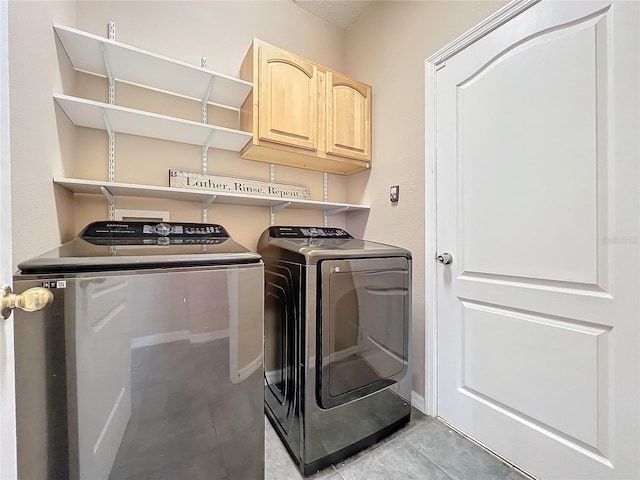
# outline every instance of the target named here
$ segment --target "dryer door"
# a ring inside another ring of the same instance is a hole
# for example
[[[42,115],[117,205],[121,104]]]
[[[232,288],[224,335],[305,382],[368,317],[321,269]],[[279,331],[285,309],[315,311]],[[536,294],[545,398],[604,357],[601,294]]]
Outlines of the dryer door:
[[[318,359],[317,397],[321,407],[330,408],[356,399],[392,385],[404,377],[408,368],[408,350],[411,282],[410,260],[405,257],[390,257],[341,260],[327,260],[320,262],[318,285]]]

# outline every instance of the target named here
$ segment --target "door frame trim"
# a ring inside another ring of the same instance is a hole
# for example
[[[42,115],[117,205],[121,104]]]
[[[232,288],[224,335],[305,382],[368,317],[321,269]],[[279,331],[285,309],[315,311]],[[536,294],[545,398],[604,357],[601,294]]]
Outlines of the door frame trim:
[[[12,286],[12,239],[11,216],[11,166],[10,121],[9,36],[9,6],[7,0],[0,0],[0,178],[2,194],[0,200],[0,223],[2,230],[0,237],[0,282]],[[15,407],[15,377],[13,315],[7,321],[0,319],[0,478],[17,478],[17,447]]]
[[[437,253],[437,180],[436,161],[437,157],[436,132],[437,108],[436,74],[438,70],[445,67],[448,59],[509,21],[542,0],[514,0],[500,9],[483,21],[425,60],[425,160],[425,247],[425,337],[424,341],[425,349],[425,395],[424,399],[425,413],[437,417],[438,411],[437,399],[438,395],[438,336],[437,281],[437,264],[435,260]]]

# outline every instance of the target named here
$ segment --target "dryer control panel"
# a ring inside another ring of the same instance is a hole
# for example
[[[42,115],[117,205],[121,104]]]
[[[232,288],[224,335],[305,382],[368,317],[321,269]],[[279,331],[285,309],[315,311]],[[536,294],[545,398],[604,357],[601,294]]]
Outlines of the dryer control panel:
[[[292,226],[271,226],[269,229],[269,236],[272,238],[338,238],[349,239],[353,238],[350,234],[340,228],[326,227],[308,227]]]

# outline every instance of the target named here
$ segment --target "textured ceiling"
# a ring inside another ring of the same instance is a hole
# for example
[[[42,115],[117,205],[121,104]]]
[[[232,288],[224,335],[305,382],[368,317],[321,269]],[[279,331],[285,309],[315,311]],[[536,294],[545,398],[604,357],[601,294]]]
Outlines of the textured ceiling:
[[[298,6],[342,29],[346,29],[355,22],[359,15],[371,4],[373,0],[291,0]]]

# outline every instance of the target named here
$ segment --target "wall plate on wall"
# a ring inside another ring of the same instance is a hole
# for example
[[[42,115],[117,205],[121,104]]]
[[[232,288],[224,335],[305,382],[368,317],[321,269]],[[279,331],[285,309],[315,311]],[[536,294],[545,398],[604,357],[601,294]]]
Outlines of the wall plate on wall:
[[[395,185],[390,187],[390,200],[393,204],[394,203],[398,202],[399,198],[399,185]]]

